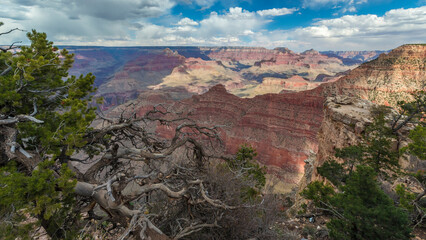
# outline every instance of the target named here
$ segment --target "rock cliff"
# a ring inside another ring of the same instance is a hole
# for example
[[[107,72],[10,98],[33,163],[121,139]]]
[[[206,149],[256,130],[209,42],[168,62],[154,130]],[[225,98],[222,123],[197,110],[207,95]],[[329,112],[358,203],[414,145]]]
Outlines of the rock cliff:
[[[306,161],[305,174],[300,183],[299,190],[304,189],[309,182],[322,179],[315,170],[320,166],[328,159],[335,159],[335,149],[356,145],[362,141],[362,135],[367,125],[372,124],[375,119],[372,113],[373,108],[379,106],[371,101],[341,95],[332,97],[328,97],[324,104],[324,116],[317,136],[318,144],[318,149],[317,153],[313,155]],[[400,155],[399,163],[403,169],[413,172],[426,168],[426,162],[412,155],[406,154]],[[408,145],[410,141],[408,137],[409,132],[415,127],[410,123],[400,129],[396,140],[393,144],[393,151],[398,151],[402,148]],[[393,115],[398,114],[393,110],[385,117],[390,127],[392,122]]]
[[[66,46],[75,56],[75,62],[70,74],[76,75],[85,74],[92,72],[96,77],[95,84],[98,88],[98,95],[108,98],[104,105],[105,108],[110,107],[109,103],[118,103],[132,99],[139,93],[149,89],[155,89],[175,87],[182,87],[194,94],[204,93],[211,87],[217,84],[223,84],[227,90],[236,95],[243,97],[249,97],[269,93],[278,93],[282,91],[300,91],[309,89],[323,82],[336,79],[344,72],[357,66],[357,64],[344,64],[344,58],[334,56],[330,57],[312,50],[301,53],[296,53],[286,48],[269,49],[257,47],[123,47],[84,47]],[[279,81],[293,82],[293,77],[301,77],[303,88],[298,84],[279,84]],[[278,81],[270,81],[271,77]]]
[[[319,129],[322,118],[322,107],[323,97],[308,93],[267,94],[251,98],[241,98],[229,93],[223,85],[216,85],[207,92],[200,95],[194,95],[190,98],[176,102],[170,99],[166,92],[160,93],[149,92],[141,94],[133,103],[131,111],[137,112],[139,116],[150,110],[152,106],[161,102],[174,111],[188,115],[199,124],[208,126],[217,125],[221,126],[221,136],[225,144],[223,151],[231,154],[235,153],[240,145],[244,143],[250,143],[256,148],[259,155],[259,161],[268,167],[269,172],[279,177],[285,184],[283,191],[289,191],[296,186],[303,174],[304,162],[311,150],[315,151],[317,146],[316,135]],[[156,132],[163,137],[172,137],[174,133],[165,128],[159,127]],[[113,110],[119,112],[123,109],[124,105]]]
[[[379,58],[364,64],[353,70],[347,75],[341,78],[339,81],[321,86],[324,96],[334,95],[338,94],[343,95],[355,96],[372,101],[376,103],[392,106],[396,106],[397,101],[404,100],[409,100],[412,91],[426,89],[426,45],[422,44],[411,44],[409,45],[404,45],[393,50],[387,54],[382,54]]]
[[[425,48],[421,45],[408,45],[396,49],[387,55],[382,55],[378,60],[366,63],[351,72],[346,76],[334,82],[324,84],[312,90],[299,92],[261,95],[251,98],[241,98],[229,93],[223,85],[214,86],[208,92],[180,101],[169,101],[167,96],[163,95],[149,98],[145,95],[140,95],[134,106],[136,112],[141,114],[155,104],[165,101],[173,109],[178,112],[191,113],[191,117],[200,124],[211,125],[223,125],[222,136],[225,143],[225,150],[229,153],[234,153],[240,144],[247,142],[253,145],[257,149],[260,162],[268,167],[269,171],[280,177],[286,183],[283,191],[288,191],[300,181],[304,172],[305,161],[312,152],[317,153],[319,141],[329,140],[327,147],[322,149],[318,154],[321,160],[331,154],[333,146],[341,147],[345,144],[351,144],[358,138],[354,130],[360,120],[369,119],[367,115],[367,101],[361,100],[352,104],[333,103],[341,105],[340,110],[330,112],[331,101],[326,101],[327,97],[343,94],[361,97],[367,99],[371,96],[376,96],[375,100],[379,103],[394,103],[382,89],[395,89],[398,85],[400,94],[407,96],[415,90],[421,89],[426,78],[424,74]],[[275,79],[267,80],[272,84],[282,84],[279,80]],[[328,124],[328,130],[319,131],[322,123],[323,127]],[[328,117],[324,118],[323,106],[325,102],[327,107],[325,113]],[[292,84],[298,84],[302,79],[293,79]],[[162,131],[163,136],[167,136],[167,131]],[[341,119],[341,123],[335,119]],[[351,131],[345,129],[351,127]],[[282,82],[287,84],[286,79]],[[311,52],[310,54],[319,55]]]

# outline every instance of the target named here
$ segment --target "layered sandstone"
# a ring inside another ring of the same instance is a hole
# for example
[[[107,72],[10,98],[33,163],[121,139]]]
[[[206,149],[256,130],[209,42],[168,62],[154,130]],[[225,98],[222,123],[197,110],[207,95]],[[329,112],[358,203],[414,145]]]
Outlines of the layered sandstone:
[[[340,72],[350,69],[357,65],[347,63],[358,56],[354,53],[338,53],[346,58],[334,54],[326,56],[315,51],[307,51],[303,53],[296,53],[286,48],[269,49],[256,47],[171,47],[167,50],[163,47],[88,47],[66,46],[69,51],[75,54],[75,62],[70,73],[77,76],[91,72],[96,76],[95,84],[98,88],[98,95],[107,94],[110,99],[132,99],[136,93],[147,90],[148,85],[157,89],[162,87],[177,86],[184,87],[194,93],[204,93],[211,87],[219,83],[225,85],[228,90],[235,94],[248,97],[268,93],[276,93],[282,91],[298,91],[304,89],[282,89],[279,84],[271,84],[267,82],[262,86],[263,80],[271,78],[288,79],[294,76],[300,76],[309,81],[324,82],[336,79]],[[179,78],[185,80],[179,85]],[[185,76],[186,68],[190,69]],[[362,52],[365,56],[368,52]]]
[[[309,150],[316,150],[316,135],[322,119],[322,97],[315,94],[306,93],[268,94],[250,98],[241,98],[229,93],[223,85],[216,85],[207,92],[201,95],[195,95],[190,98],[176,102],[171,101],[169,97],[162,93],[141,94],[137,100],[133,101],[132,108],[140,116],[152,108],[154,104],[163,103],[171,110],[187,115],[201,125],[210,126],[215,125],[220,126],[220,133],[225,145],[223,150],[227,153],[234,154],[242,143],[248,143],[257,149],[260,163],[267,166],[269,171],[280,178],[284,183],[283,191],[289,191],[296,186],[303,174],[304,161],[309,154]],[[172,137],[174,133],[170,132],[171,128],[158,127],[157,131],[158,135],[165,138]],[[119,107],[113,112],[121,112],[123,108]]]
[[[261,95],[269,93],[299,92],[313,89],[319,86],[323,82],[317,82],[309,81],[297,75],[287,78],[283,78],[265,77],[261,83],[252,86],[248,86],[243,89],[230,90],[233,94],[244,97],[254,97],[258,95]]]
[[[321,158],[331,155],[333,146],[340,147],[355,142],[357,136],[351,133],[347,128],[355,128],[360,120],[367,119],[367,108],[363,108],[364,101],[359,99],[359,103],[348,104],[333,108],[333,112],[326,111],[327,118],[323,121],[324,117],[323,107],[326,97],[343,94],[363,97],[383,95],[380,103],[393,103],[382,89],[387,89],[391,86],[407,96],[412,92],[422,88],[425,80],[424,74],[425,48],[420,45],[408,45],[396,49],[387,55],[383,55],[377,60],[362,65],[337,81],[323,84],[315,89],[299,92],[261,95],[251,98],[241,98],[229,93],[223,85],[217,85],[204,94],[191,96],[191,98],[175,102],[159,96],[149,98],[145,95],[141,95],[138,100],[141,104],[135,103],[135,111],[141,114],[155,104],[166,102],[174,111],[188,113],[198,123],[204,125],[223,125],[221,132],[225,145],[225,150],[229,153],[234,153],[240,145],[246,142],[251,144],[258,150],[258,160],[285,182],[287,191],[298,183],[304,172],[305,161],[312,152],[317,152],[318,144],[317,136],[321,125],[331,125],[320,133],[320,139],[329,140],[329,145],[318,153]],[[265,83],[280,85],[287,84],[286,80],[274,79],[267,79]],[[302,78],[295,77],[288,83],[296,85],[303,83]],[[168,130],[160,129],[162,136],[167,136]],[[304,54],[319,55],[312,51]]]
[[[397,102],[403,100],[410,100],[412,93],[417,90],[424,90],[426,87],[426,45],[418,44],[413,44],[409,45],[404,45],[393,50],[388,54],[382,54],[379,58],[364,64],[353,70],[347,75],[343,77],[338,81],[331,84],[323,85],[323,89],[324,95],[337,94],[355,96],[375,102],[375,103],[389,105],[395,107]]]
[[[216,60],[220,60],[226,62],[239,62],[245,64],[251,65],[258,61],[271,59],[275,57],[276,53],[274,50],[270,50],[262,47],[221,47],[217,48],[202,49],[208,52],[209,58]]]
[[[219,84],[223,84],[229,91],[237,90],[249,85],[255,84],[255,82],[251,82],[245,79],[237,72],[225,66],[219,61],[209,61],[198,58],[187,58],[180,65],[175,67],[169,75],[163,78],[160,84],[148,86],[148,88],[155,90],[167,87],[181,87],[187,89],[187,91],[198,94],[204,93],[213,86]]]
[[[225,86],[227,90],[236,95],[243,97],[252,97],[263,94],[270,93],[278,93],[282,91],[301,91],[311,89],[323,82],[337,78],[340,74],[354,67],[354,66],[345,66],[341,60],[323,55],[313,50],[306,51],[300,54],[292,52],[291,50],[284,48],[279,48],[272,50],[262,48],[242,47],[225,47],[221,48],[200,48],[206,53],[210,60],[198,58],[186,58],[184,62],[173,70],[171,74],[163,78],[162,82],[156,85],[151,85],[149,89],[160,89],[164,87],[183,87],[191,92],[199,94],[206,92],[209,88],[217,84],[221,84]]]

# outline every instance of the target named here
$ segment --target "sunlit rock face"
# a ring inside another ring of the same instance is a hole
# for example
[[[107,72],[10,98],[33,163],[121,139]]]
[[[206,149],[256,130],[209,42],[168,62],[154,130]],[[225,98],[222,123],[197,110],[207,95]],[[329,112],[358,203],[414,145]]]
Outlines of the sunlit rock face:
[[[372,101],[379,104],[383,104],[392,106],[396,106],[397,101],[410,99],[413,92],[417,90],[426,90],[426,45],[422,44],[411,44],[409,45],[404,45],[393,50],[387,54],[382,54],[379,58],[364,64],[353,70],[349,74],[332,84],[327,84],[323,86],[325,95],[336,94],[355,96]]]

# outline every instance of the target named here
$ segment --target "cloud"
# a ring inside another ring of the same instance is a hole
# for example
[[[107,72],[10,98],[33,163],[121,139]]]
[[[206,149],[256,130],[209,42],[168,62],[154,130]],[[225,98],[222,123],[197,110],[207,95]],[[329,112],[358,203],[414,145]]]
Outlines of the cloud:
[[[257,15],[258,14],[261,16],[279,16],[291,14],[298,10],[297,8],[278,8],[272,8],[274,9],[261,10],[257,11]]]
[[[247,36],[251,36],[261,29],[270,20],[266,20],[254,12],[251,12],[238,7],[231,8],[226,12],[220,14],[216,12],[212,12],[205,18],[198,22],[188,18],[184,18],[172,27],[165,27],[147,23],[141,25],[145,25],[137,34],[136,38],[141,39],[141,44],[146,45],[242,45],[247,44],[239,38]]]
[[[254,32],[262,28],[268,21],[258,16],[257,16],[255,12],[251,12],[238,7],[230,8],[228,12],[220,16],[217,12],[212,12],[209,17],[200,21],[200,27],[198,31],[201,36],[205,38],[211,38],[215,37],[220,38],[232,38],[234,43],[234,37],[237,37],[246,33],[250,31]]]
[[[4,0],[8,8],[0,8],[0,20],[6,24],[0,28],[0,32],[15,27],[28,30],[33,28],[48,34],[49,39],[57,44],[69,45],[140,46],[193,45],[219,45],[241,46],[288,47],[293,50],[300,51],[312,48],[319,50],[359,50],[390,49],[406,43],[424,42],[426,38],[426,6],[416,8],[391,10],[382,15],[369,14],[363,15],[347,15],[356,10],[349,7],[343,16],[327,19],[318,19],[308,26],[291,29],[267,31],[268,23],[274,22],[274,17],[297,12],[295,8],[279,8],[254,11],[249,11],[239,7],[232,7],[222,12],[212,12],[199,21],[180,15],[170,15],[171,9],[175,2],[171,0],[123,0],[121,8],[110,0],[102,1],[109,10],[97,9],[95,5],[75,5],[79,1],[52,0],[48,1],[40,0]],[[25,34],[21,32],[14,33],[0,37],[0,44],[9,44],[16,41],[25,39]],[[321,0],[313,0],[312,2],[334,3],[345,2],[356,8],[358,3],[362,4],[367,1]],[[151,16],[160,16],[154,23]],[[343,6],[339,11],[342,15]],[[173,18],[173,21],[166,19]]]
[[[175,25],[187,26],[185,25],[194,26],[200,25],[195,21],[186,17],[182,19]]]
[[[15,26],[27,30],[36,29],[42,32],[46,32],[51,40],[62,43],[75,43],[84,44],[84,41],[101,43],[104,40],[116,39],[122,41],[126,39],[131,39],[132,34],[132,30],[139,28],[138,22],[142,22],[147,19],[164,15],[169,13],[171,9],[176,3],[172,0],[122,0],[118,1],[114,0],[75,0],[71,1],[65,0],[2,0],[5,1],[3,5],[9,7],[0,9],[0,21],[5,22],[7,27]],[[4,43],[25,39],[24,35],[12,34],[14,35],[3,36],[0,41]]]
[[[67,11],[72,15],[85,15],[110,20],[118,20],[138,18],[159,17],[174,6],[174,2],[167,0],[122,0],[118,1],[114,0],[76,0],[74,1],[67,1],[69,6]]]
[[[311,26],[303,28],[298,28],[291,31],[284,32],[280,32],[281,38],[298,42],[303,42],[303,46],[299,44],[295,47],[308,49],[313,48],[321,50],[351,49],[356,50],[391,49],[403,44],[410,43],[421,43],[425,41],[426,37],[426,6],[408,9],[396,9],[388,11],[382,16],[378,16],[373,14],[363,15],[346,15],[339,18],[319,20]]]

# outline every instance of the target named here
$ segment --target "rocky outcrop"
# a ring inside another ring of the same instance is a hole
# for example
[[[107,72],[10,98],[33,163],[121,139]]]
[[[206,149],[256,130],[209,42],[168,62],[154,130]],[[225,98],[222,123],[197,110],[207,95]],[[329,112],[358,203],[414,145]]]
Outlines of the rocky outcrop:
[[[331,77],[335,76],[338,74],[354,68],[357,65],[349,66],[344,65],[340,59],[320,54],[313,50],[307,51],[300,54],[289,52],[282,52],[275,50],[269,50],[275,52],[274,57],[263,59],[254,63],[253,66],[241,70],[241,74],[247,79],[262,82],[264,78],[269,77],[287,79],[293,76],[299,76],[309,81],[315,81],[319,75],[323,75]]]
[[[312,169],[314,169],[312,176],[312,180],[318,179],[318,175],[316,171],[317,167],[322,165],[327,159],[334,158],[335,150],[337,148],[343,148],[349,146],[359,144],[363,130],[367,124],[371,124],[374,120],[372,115],[371,110],[374,105],[372,102],[354,97],[350,97],[343,95],[337,95],[339,96],[327,98],[324,105],[324,117],[317,137],[318,143],[318,151],[315,159],[312,165]]]
[[[403,100],[410,100],[413,92],[417,90],[422,90],[426,89],[426,45],[418,44],[412,44],[410,45],[404,45],[393,50],[388,54],[383,54],[378,58],[370,62],[364,64],[353,70],[347,75],[335,82],[330,84],[322,85],[321,88],[324,96],[337,95],[341,95],[356,96],[360,98],[369,100],[379,104],[395,106],[398,101]]]
[[[148,88],[155,90],[167,87],[181,87],[187,89],[187,91],[198,94],[204,93],[213,86],[219,84],[223,84],[228,90],[232,91],[240,89],[248,85],[256,84],[245,79],[237,72],[225,66],[219,61],[211,61],[203,60],[200,58],[186,58],[179,66],[175,67],[171,73],[163,78],[160,84],[148,86]]]
[[[316,170],[320,166],[328,159],[335,159],[335,149],[359,144],[362,140],[362,136],[366,127],[371,124],[375,120],[372,112],[373,108],[379,106],[370,101],[343,95],[339,95],[334,97],[328,97],[325,102],[324,107],[324,117],[319,130],[317,138],[318,142],[318,150],[315,156],[306,164],[304,176],[298,189],[304,189],[308,183],[312,181],[321,179]],[[426,169],[426,163],[413,155],[405,154],[400,156],[399,163],[403,169],[414,172],[420,169]],[[394,151],[398,151],[402,148],[407,146],[410,141],[408,137],[409,132],[415,127],[410,123],[400,129],[396,141],[393,145]],[[394,111],[392,111],[386,116],[389,126],[391,126],[393,115],[398,114]]]
[[[220,47],[216,48],[203,49],[201,50],[207,51],[209,58],[216,60],[236,62],[240,62],[243,64],[247,64],[251,65],[257,61],[273,59],[277,53],[273,50],[271,50],[261,47]]]

